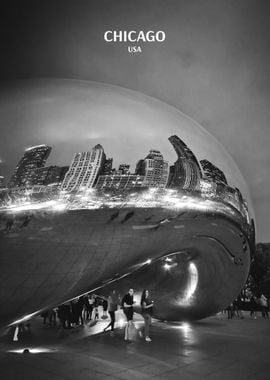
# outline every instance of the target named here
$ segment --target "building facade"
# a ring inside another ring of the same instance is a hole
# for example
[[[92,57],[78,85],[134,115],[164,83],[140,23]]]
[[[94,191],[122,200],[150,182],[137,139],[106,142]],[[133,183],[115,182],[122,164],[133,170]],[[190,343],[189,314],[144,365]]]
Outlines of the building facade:
[[[35,173],[38,168],[44,167],[47,159],[51,151],[51,147],[44,145],[39,145],[26,149],[24,155],[18,164],[9,182],[9,188],[31,185],[34,179]]]
[[[169,171],[168,162],[163,160],[163,155],[157,150],[151,149],[148,155],[143,160],[139,160],[136,166],[136,174],[143,176],[144,178],[142,185],[143,187],[164,188],[166,187],[168,181]]]
[[[6,183],[5,178],[4,176],[0,176],[0,189],[2,189],[6,187]]]
[[[104,168],[106,157],[103,147],[98,143],[91,151],[87,152],[75,153],[73,160],[61,186],[61,190],[71,191],[90,188],[93,187],[97,180],[99,175]]]
[[[227,180],[223,172],[219,168],[214,165],[209,161],[205,159],[200,161],[203,171],[203,177],[208,179],[212,179],[214,182],[219,183],[223,183],[227,185]]]
[[[118,169],[120,173],[124,175],[129,174],[130,174],[130,165],[128,164],[123,164],[125,163],[119,165],[119,169]]]
[[[200,190],[200,180],[202,176],[202,172],[198,161],[193,153],[181,139],[178,136],[174,135],[168,138],[173,146],[177,154],[178,158],[173,167],[170,168],[170,179],[168,185],[170,187],[178,187],[185,190],[191,191],[196,190]]]
[[[105,159],[105,161],[103,169],[101,174],[110,174],[112,171],[113,158],[107,158],[109,159]]]
[[[35,171],[34,185],[42,185],[46,186],[51,185],[59,186],[63,181],[66,174],[69,168],[68,166],[63,167],[55,166],[47,166],[49,167],[39,168]]]

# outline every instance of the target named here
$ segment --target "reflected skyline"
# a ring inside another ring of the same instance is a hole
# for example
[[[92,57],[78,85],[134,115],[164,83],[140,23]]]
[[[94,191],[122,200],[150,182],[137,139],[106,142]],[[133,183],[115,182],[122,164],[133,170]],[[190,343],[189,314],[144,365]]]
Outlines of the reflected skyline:
[[[12,176],[8,187],[0,192],[0,211],[14,212],[47,209],[54,211],[59,211],[79,209],[119,208],[127,207],[140,208],[150,207],[173,208],[182,212],[186,210],[223,214],[248,225],[251,221],[247,203],[243,198],[239,189],[228,186],[224,173],[206,159],[199,162],[194,154],[184,142],[178,136],[174,135],[167,138],[173,146],[178,157],[173,166],[164,160],[160,151],[152,149],[146,157],[137,161],[134,173],[129,172],[130,164],[124,163],[119,165],[119,170],[113,168],[113,157],[107,159],[102,145],[98,144],[89,152],[75,153],[71,165],[67,167],[45,166],[52,149],[47,144],[40,145],[26,149],[25,154],[19,162]],[[48,175],[51,168],[56,169],[53,175]],[[160,223],[170,222],[169,218]],[[159,229],[159,224],[152,226]],[[58,172],[62,173],[61,179]]]
[[[239,188],[244,196],[250,201],[248,189],[241,173],[232,159],[218,141],[210,135],[196,122],[176,109],[155,99],[129,90],[114,86],[91,82],[52,80],[16,81],[2,95],[1,101],[2,113],[1,119],[4,126],[12,125],[12,133],[4,135],[0,142],[2,164],[0,168],[0,174],[7,178],[14,169],[22,155],[22,147],[45,144],[53,148],[48,160],[48,165],[64,166],[72,161],[73,152],[89,151],[89,148],[101,143],[109,157],[114,157],[114,166],[119,167],[123,162],[136,164],[138,158],[144,158],[151,148],[161,151],[165,160],[171,163],[175,162],[175,152],[171,144],[167,140],[170,135],[178,135],[196,155],[198,161],[206,158],[224,172],[230,184]],[[134,171],[136,166],[131,166],[130,170]]]
[[[45,144],[31,147],[26,149],[24,155],[18,163],[6,187],[13,188],[23,186],[45,185],[54,184],[55,178],[58,185],[70,175],[70,170],[74,173],[74,169],[72,170],[72,165],[81,167],[84,166],[84,173],[93,171],[93,163],[87,166],[91,160],[91,152],[96,155],[97,150],[100,150],[100,157],[95,161],[99,161],[98,170],[96,176],[91,183],[85,182],[77,184],[68,190],[78,190],[82,187],[94,187],[98,181],[100,175],[120,175],[120,176],[133,174],[151,178],[142,182],[142,187],[172,187],[181,188],[188,191],[195,190],[199,190],[199,179],[209,180],[215,183],[221,183],[227,185],[227,180],[223,172],[216,166],[206,159],[198,161],[195,155],[179,137],[175,135],[168,138],[175,150],[178,156],[178,160],[170,167],[170,174],[168,171],[168,161],[163,160],[163,156],[160,151],[151,149],[144,159],[137,161],[134,173],[130,171],[130,164],[124,163],[120,164],[118,170],[112,166],[114,158],[107,158],[102,145],[98,144],[89,152],[80,152],[75,153],[70,166],[59,167],[55,165],[45,166],[47,160],[52,150],[52,148]],[[53,175],[48,171],[53,168],[64,168],[65,172],[60,179],[59,173]],[[62,191],[67,186],[62,186]],[[162,177],[165,179],[159,183]],[[107,185],[103,187],[115,187]],[[180,167],[175,170],[176,165]]]

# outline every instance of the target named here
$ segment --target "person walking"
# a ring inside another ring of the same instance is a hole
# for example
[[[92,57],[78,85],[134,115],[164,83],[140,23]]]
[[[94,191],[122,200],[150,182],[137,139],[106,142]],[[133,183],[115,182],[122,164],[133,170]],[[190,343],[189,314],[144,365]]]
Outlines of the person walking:
[[[146,289],[142,291],[141,302],[142,315],[144,319],[144,335],[145,339],[147,342],[151,342],[152,340],[149,335],[149,331],[152,320],[153,306],[153,301],[151,301],[149,295],[150,295],[148,290]],[[140,330],[140,335],[142,338],[142,333]]]
[[[99,301],[97,296],[95,294],[94,297],[94,320],[98,320],[99,318]]]
[[[94,307],[95,299],[93,295],[89,294],[88,297],[88,301],[89,307],[88,305],[89,316],[90,321],[92,318],[92,314]]]
[[[110,316],[111,321],[110,322],[104,329],[104,333],[110,326],[112,332],[114,331],[115,317],[115,311],[117,311],[118,304],[119,298],[116,294],[116,292],[114,288],[108,298],[108,312]]]
[[[131,341],[132,329],[136,329],[135,328],[133,321],[133,316],[134,312],[133,310],[133,306],[136,302],[133,298],[133,290],[134,289],[130,288],[127,294],[125,294],[122,300],[122,304],[123,310],[127,320],[127,323],[125,327],[125,336],[124,340],[131,344]]]
[[[264,294],[261,294],[261,295],[258,302],[260,306],[262,315],[263,318],[268,319],[269,319],[268,310],[267,299]]]

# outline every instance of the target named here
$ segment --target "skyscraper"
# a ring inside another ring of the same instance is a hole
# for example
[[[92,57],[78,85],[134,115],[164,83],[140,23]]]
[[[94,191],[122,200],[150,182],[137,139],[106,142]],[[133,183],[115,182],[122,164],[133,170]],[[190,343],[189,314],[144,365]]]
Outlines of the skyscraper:
[[[218,183],[222,183],[227,184],[227,181],[225,176],[223,172],[219,168],[214,165],[209,161],[205,159],[200,161],[203,170],[203,174],[204,178],[212,179],[214,182]]]
[[[4,176],[0,176],[0,189],[1,189],[5,188],[6,184],[5,181],[5,177]]]
[[[63,167],[55,166],[47,166],[49,167],[38,168],[35,173],[35,176],[34,185],[43,185],[45,186],[54,184],[55,185],[60,185],[62,182],[69,168],[68,166]]]
[[[130,171],[130,165],[128,164],[120,164],[119,167],[119,172],[121,172],[121,174],[128,174],[130,173],[129,169]]]
[[[110,174],[112,172],[112,168],[113,158],[107,158],[109,159],[105,159],[105,161],[103,169],[101,174],[105,174],[103,175]]]
[[[141,175],[144,176],[145,174],[145,166],[144,159],[141,159],[137,162],[135,170],[135,174]]]
[[[191,191],[200,189],[200,179],[202,176],[201,168],[194,154],[178,136],[174,135],[168,138],[173,146],[177,154],[178,158],[174,165],[174,168],[171,168],[170,173],[171,173],[170,178],[169,187],[179,187],[185,190]]]
[[[24,156],[22,158],[19,162],[10,180],[9,185],[10,188],[31,185],[36,170],[45,166],[46,161],[51,151],[51,147],[44,145],[40,145],[32,147],[25,150]]]
[[[142,185],[143,187],[147,187],[164,188],[167,184],[169,172],[168,167],[168,162],[163,160],[163,155],[157,150],[151,149],[148,155],[143,160],[139,160],[136,166],[136,174],[145,176]]]
[[[78,190],[84,188],[89,188],[93,187],[97,180],[98,176],[104,168],[106,157],[103,147],[99,143],[89,152],[75,153],[73,160],[61,186],[61,190],[68,190],[66,191]]]

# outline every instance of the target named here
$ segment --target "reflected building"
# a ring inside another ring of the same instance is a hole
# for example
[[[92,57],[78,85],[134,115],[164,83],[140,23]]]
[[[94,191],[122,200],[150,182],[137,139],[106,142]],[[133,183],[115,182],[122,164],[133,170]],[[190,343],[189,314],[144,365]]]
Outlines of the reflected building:
[[[241,211],[241,205],[239,197],[239,195],[236,189],[226,185],[222,183],[218,183],[217,186],[217,195],[222,201],[227,203],[234,207],[239,211]]]
[[[113,158],[107,158],[109,159],[105,159],[105,161],[101,174],[110,174],[112,171]]]
[[[214,165],[209,161],[205,159],[200,161],[203,171],[203,176],[204,178],[212,180],[217,183],[223,183],[227,185],[227,181],[225,176],[223,172],[219,168]]]
[[[94,186],[97,180],[99,175],[102,171],[104,169],[104,165],[106,161],[106,156],[103,147],[98,143],[91,151],[87,152],[75,153],[75,154],[69,169],[65,176],[64,180],[61,187],[61,190],[71,191],[78,190],[84,188],[90,188]]]
[[[11,178],[9,184],[9,188],[31,185],[35,174],[36,170],[45,166],[46,161],[51,151],[51,147],[43,144],[26,149],[24,155],[20,161],[15,169],[14,173]]]
[[[216,196],[217,184],[216,182],[211,179],[206,178],[202,178],[200,181],[200,188],[201,196],[204,198],[213,198]]]
[[[55,166],[50,166],[46,167],[37,169],[35,173],[35,177],[33,183],[33,185],[42,185],[46,186],[51,185],[60,186],[63,181],[66,174],[69,168],[68,166],[63,167]]]
[[[121,174],[130,174],[130,165],[128,164],[120,164],[119,167],[119,169],[118,169]]]
[[[149,153],[145,158],[138,161],[136,168],[135,173],[139,175],[144,176],[144,179],[142,185],[144,187],[165,188],[167,184],[169,175],[168,162],[163,160],[163,155],[157,150],[151,149]]]
[[[4,176],[0,176],[0,189],[2,189],[6,187],[5,177]]]
[[[169,187],[178,187],[185,190],[192,191],[200,189],[200,180],[202,176],[202,172],[198,161],[193,153],[181,139],[178,136],[174,135],[168,138],[173,146],[177,154],[178,158],[174,165],[170,167]]]

